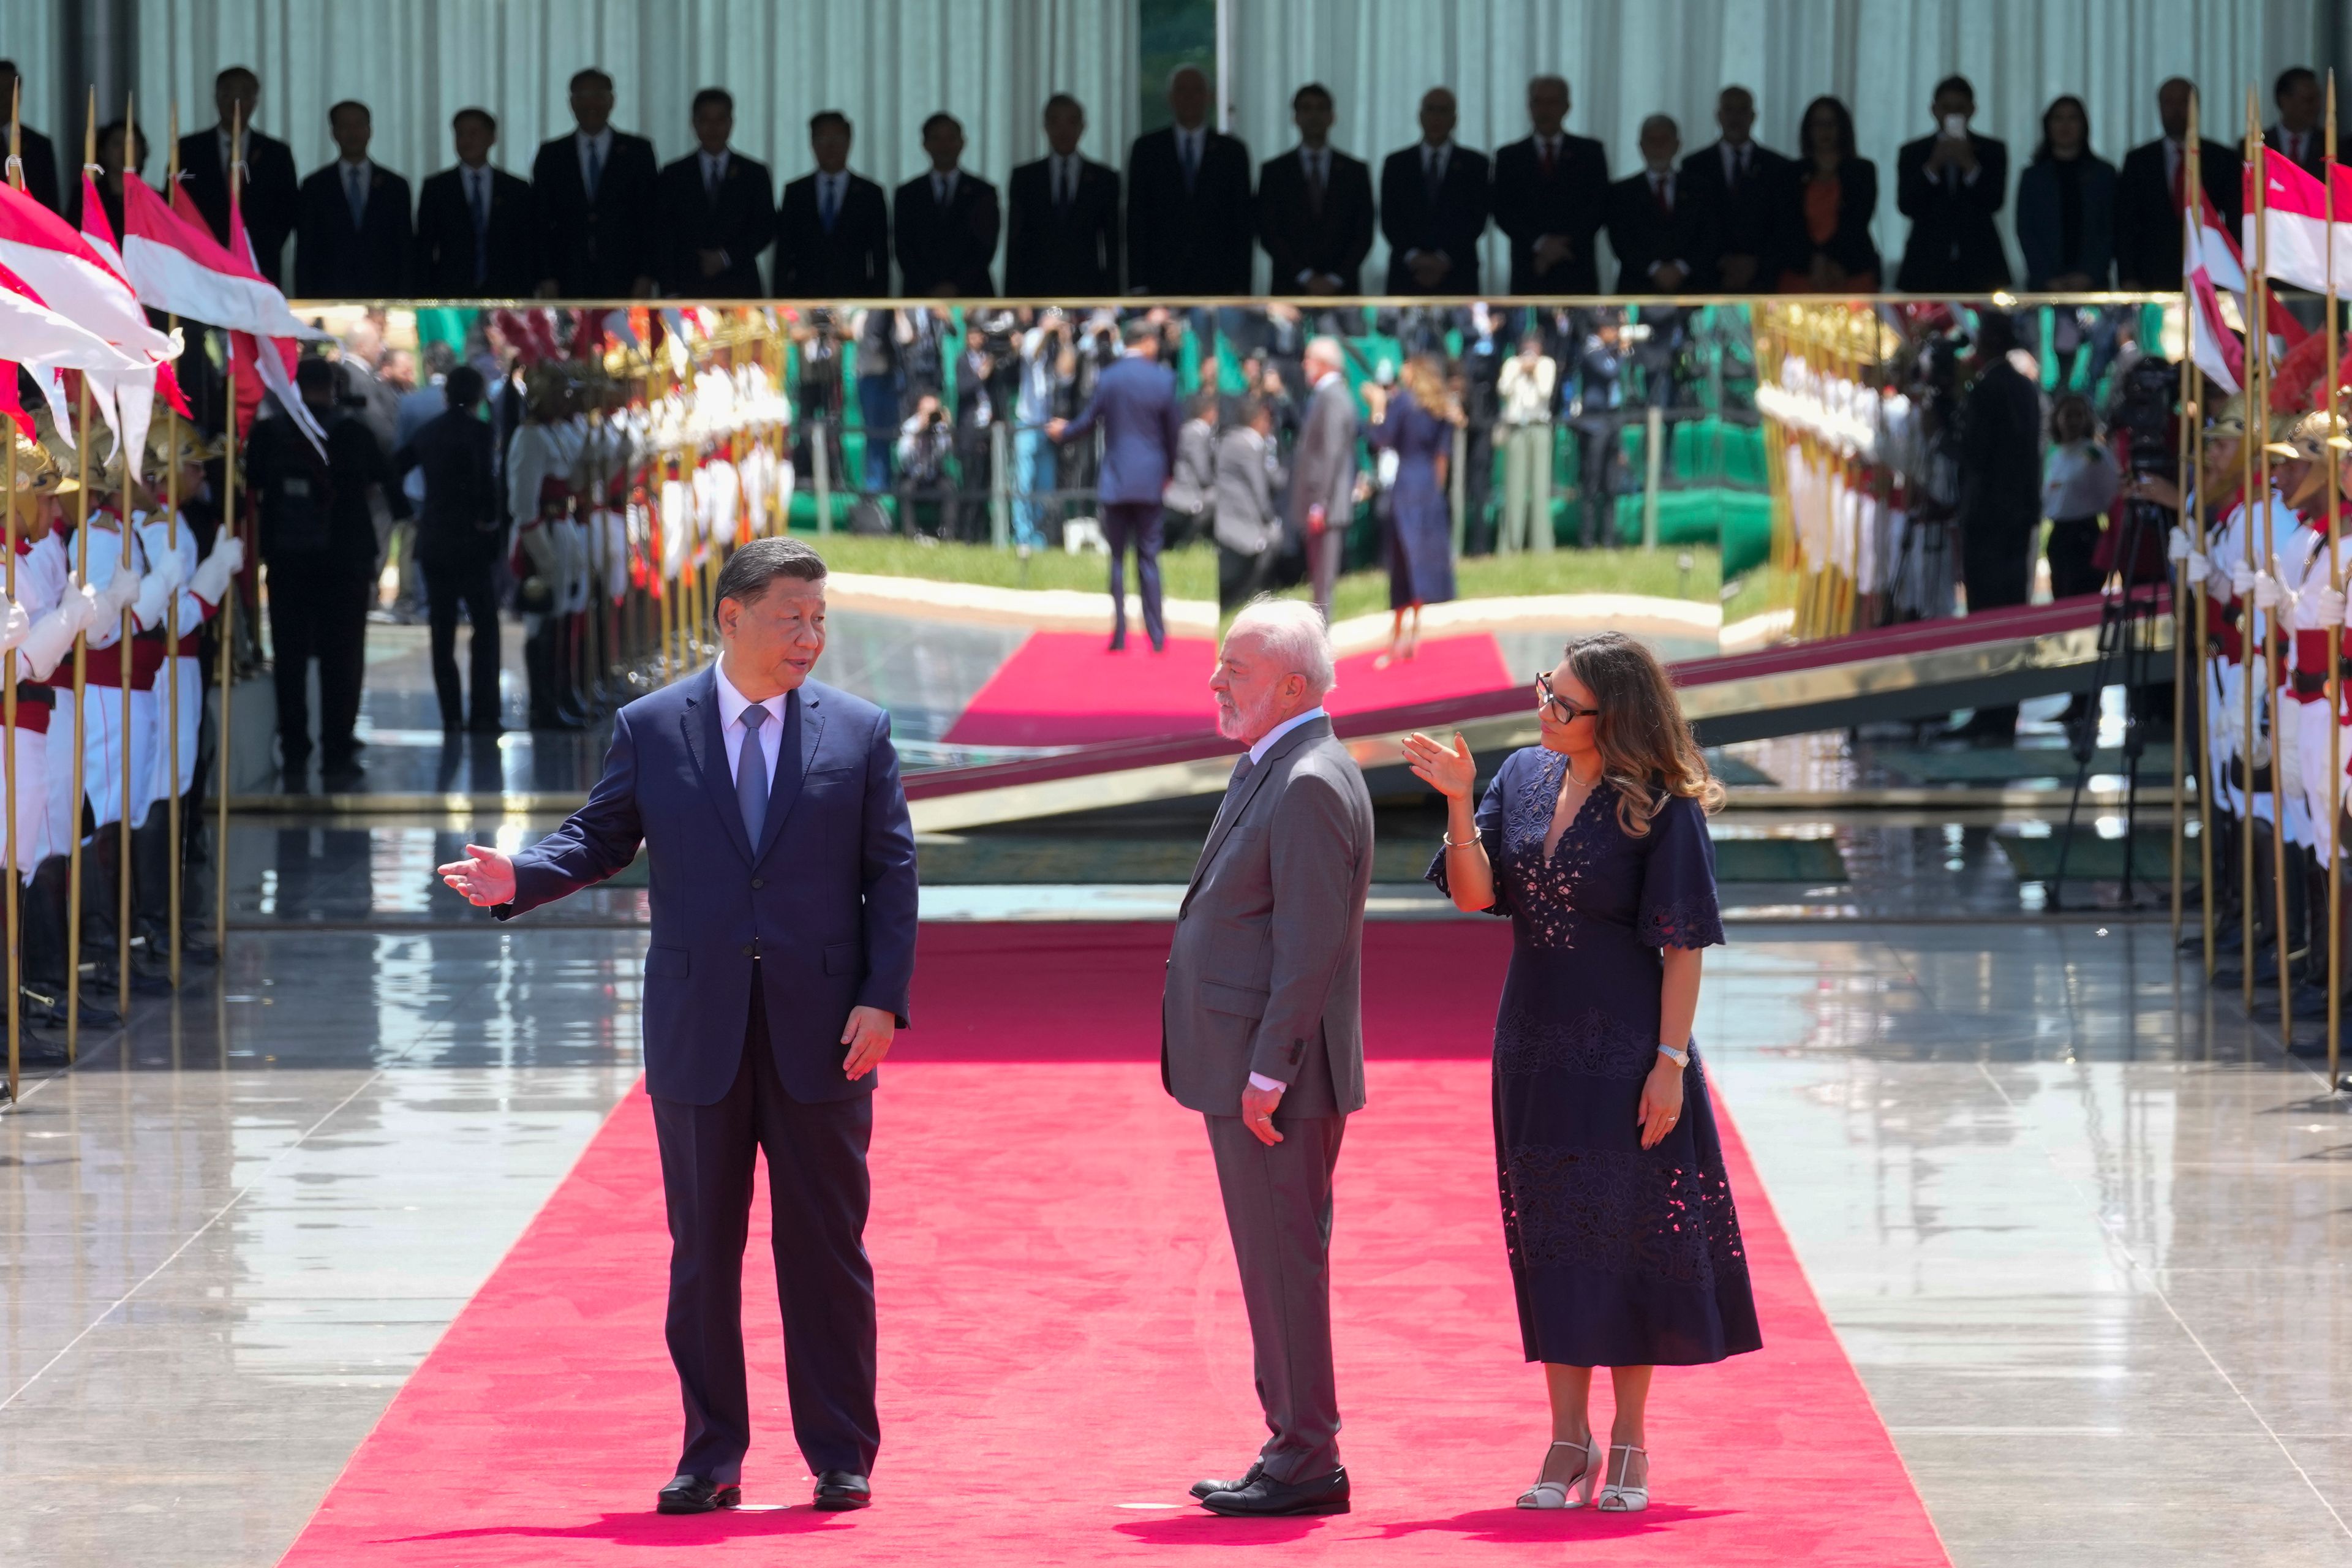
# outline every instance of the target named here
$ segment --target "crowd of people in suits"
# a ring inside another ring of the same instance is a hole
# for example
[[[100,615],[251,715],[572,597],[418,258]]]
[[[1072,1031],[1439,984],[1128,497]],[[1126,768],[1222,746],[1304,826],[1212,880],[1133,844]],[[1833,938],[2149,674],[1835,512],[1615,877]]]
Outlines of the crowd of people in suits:
[[[2010,147],[1973,130],[1974,88],[1955,75],[1934,89],[1930,132],[1899,147],[1893,177],[1908,235],[1890,274],[1872,236],[1882,175],[1858,151],[1851,112],[1832,96],[1805,106],[1791,154],[1757,141],[1757,103],[1744,87],[1721,89],[1714,142],[1685,153],[1680,126],[1661,113],[1641,126],[1638,169],[1614,179],[1601,142],[1569,132],[1570,83],[1549,73],[1528,84],[1528,134],[1488,154],[1457,144],[1455,96],[1438,86],[1420,100],[1420,139],[1370,166],[1331,145],[1333,94],[1311,82],[1292,96],[1297,144],[1255,166],[1248,145],[1213,125],[1206,76],[1186,65],[1168,83],[1169,124],[1135,139],[1122,171],[1084,156],[1085,107],[1064,92],[1043,107],[1047,155],[1013,169],[1006,192],[963,166],[965,131],[951,113],[933,113],[921,127],[926,169],[890,190],[849,168],[855,127],[836,110],[810,118],[811,171],[776,191],[771,169],[732,147],[733,98],[713,86],[692,99],[693,153],[663,165],[647,138],[615,128],[613,79],[586,68],[569,83],[574,130],[538,146],[526,181],[491,163],[499,122],[488,109],[460,109],[450,123],[456,163],[418,185],[371,159],[369,107],[348,100],[328,111],[336,160],[302,178],[284,141],[247,129],[243,212],[262,272],[300,298],[1084,298],[1252,294],[1255,250],[1267,257],[1270,293],[1284,296],[1873,291],[1981,294],[1995,289],[2168,289],[2178,285],[2190,83],[2176,77],[2157,89],[2162,133],[2113,164],[2097,155],[2084,100],[2061,95],[2044,111],[2042,138],[2015,181],[2012,236],[2000,232],[2011,191]],[[216,232],[226,233],[230,126],[252,124],[261,86],[251,69],[232,66],[215,82],[218,123],[180,139],[178,176]],[[2267,142],[2316,173],[2325,163],[2318,78],[2298,66],[2277,77]],[[26,127],[22,157],[29,193],[70,217],[79,198],[45,136]],[[2208,138],[2200,148],[2206,195],[2234,229],[2241,204],[2239,152]],[[125,127],[100,132],[100,201],[118,207]],[[1490,224],[1507,239],[1507,278],[1483,277],[1480,258]],[[1390,247],[1384,274],[1365,276],[1376,231]],[[1604,233],[1616,270],[1602,272]]]

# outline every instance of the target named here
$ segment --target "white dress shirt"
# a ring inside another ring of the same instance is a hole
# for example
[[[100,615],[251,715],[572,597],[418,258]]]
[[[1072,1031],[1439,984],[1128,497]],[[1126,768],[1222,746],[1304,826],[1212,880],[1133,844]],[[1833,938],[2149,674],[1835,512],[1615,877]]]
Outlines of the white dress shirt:
[[[1253,767],[1262,763],[1268,751],[1286,735],[1313,720],[1328,717],[1327,710],[1320,704],[1276,725],[1250,747],[1248,754]],[[1250,1087],[1263,1092],[1286,1089],[1286,1082],[1253,1071],[1249,1075]]]
[[[936,205],[942,208],[948,206],[953,199],[961,170],[951,170],[940,172],[935,170],[930,176],[930,183]]]
[[[729,680],[724,658],[714,668],[716,693],[720,711],[722,736],[731,784],[737,776],[746,728],[741,716],[753,704]],[[780,694],[759,704],[768,711],[769,718],[759,730],[758,736],[772,790],[777,775],[776,769],[782,743],[788,694]]]

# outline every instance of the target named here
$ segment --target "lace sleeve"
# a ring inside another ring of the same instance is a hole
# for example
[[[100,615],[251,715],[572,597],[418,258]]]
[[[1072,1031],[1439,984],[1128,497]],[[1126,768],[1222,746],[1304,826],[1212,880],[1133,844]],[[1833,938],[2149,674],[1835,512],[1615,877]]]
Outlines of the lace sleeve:
[[[1496,899],[1483,912],[1507,919],[1511,913],[1504,873],[1503,849],[1505,805],[1504,774],[1510,765],[1507,760],[1489,785],[1473,819],[1488,858],[1496,888]],[[1446,872],[1447,850],[1441,844],[1425,873],[1425,878],[1449,897],[1453,896]]]
[[[1675,796],[1653,821],[1639,904],[1637,930],[1643,942],[1653,947],[1696,949],[1725,942],[1717,893],[1711,842],[1702,808],[1696,800]]]

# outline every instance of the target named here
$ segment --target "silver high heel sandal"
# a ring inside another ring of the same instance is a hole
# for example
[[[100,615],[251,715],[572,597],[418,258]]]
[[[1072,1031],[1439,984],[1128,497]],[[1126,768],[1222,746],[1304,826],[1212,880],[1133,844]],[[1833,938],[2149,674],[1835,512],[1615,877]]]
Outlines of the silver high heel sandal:
[[[1601,1489],[1597,1510],[1609,1512],[1637,1512],[1645,1510],[1649,1502],[1649,1491],[1645,1448],[1631,1446],[1615,1446],[1611,1452],[1612,1462],[1617,1455],[1642,1455],[1645,1460],[1644,1480],[1640,1486],[1627,1484],[1621,1479],[1630,1475],[1630,1463],[1615,1464],[1614,1468],[1621,1479],[1605,1484]]]
[[[1584,1464],[1580,1475],[1564,1481],[1540,1479],[1517,1499],[1517,1508],[1553,1510],[1575,1509],[1590,1503],[1593,1496],[1596,1471],[1605,1461],[1605,1454],[1596,1439],[1589,1436],[1584,1447]],[[1576,1448],[1576,1444],[1555,1440],[1546,1453],[1547,1468],[1551,1453],[1561,1447]]]

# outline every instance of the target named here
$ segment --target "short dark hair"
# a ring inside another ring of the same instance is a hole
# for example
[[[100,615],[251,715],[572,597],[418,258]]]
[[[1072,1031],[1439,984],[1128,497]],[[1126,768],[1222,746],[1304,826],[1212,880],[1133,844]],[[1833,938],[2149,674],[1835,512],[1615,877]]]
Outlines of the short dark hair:
[[[1990,354],[2004,354],[2020,345],[2016,321],[2003,310],[1987,303],[1979,307],[1975,344],[1979,353]]]
[[[759,601],[777,578],[790,578],[809,582],[824,582],[828,572],[818,552],[804,542],[788,537],[764,537],[750,541],[737,548],[721,569],[714,595],[714,604],[730,598],[746,605]]]
[[[489,110],[478,107],[468,107],[458,110],[452,118],[451,123],[453,132],[458,124],[470,118],[480,120],[495,137],[498,127],[498,120]]]
[[[707,87],[695,92],[690,104],[690,115],[698,115],[706,105],[714,102],[722,105],[731,116],[734,109],[734,100],[730,92],[720,87]]]
[[[296,365],[294,378],[297,387],[306,399],[323,393],[329,400],[340,396],[341,379],[337,365],[326,359],[313,355],[300,360]]]
[[[602,87],[608,91],[614,90],[614,82],[610,75],[599,68],[588,67],[576,71],[569,79],[568,90],[578,91],[583,82],[590,82]]]
[[[259,83],[257,74],[249,68],[242,65],[233,65],[217,72],[215,79],[215,88],[226,84],[233,79],[241,79],[251,80],[257,89]]]
[[[331,127],[338,116],[347,110],[355,110],[363,116],[367,116],[372,123],[372,112],[367,105],[360,100],[347,99],[331,105],[326,114]]]
[[[2281,72],[2275,79],[2273,87],[2273,101],[2279,101],[2293,89],[2307,81],[2316,87],[2318,79],[2315,71],[2308,67],[2293,66]]]
[[[447,372],[443,389],[448,408],[460,411],[469,410],[480,403],[486,394],[486,382],[481,373],[471,365],[460,364]],[[436,348],[447,345],[436,343]]]
[[[22,75],[14,58],[0,58],[0,77],[13,77]]]
[[[1937,83],[1930,100],[1942,97],[1948,92],[1956,92],[1965,97],[1973,104],[1976,100],[1972,85],[1965,76],[1954,73]]]
[[[849,118],[843,111],[833,109],[822,110],[812,115],[808,122],[808,130],[813,136],[826,122],[837,122],[845,132],[854,135],[854,127]]]
[[[1310,97],[1320,98],[1328,106],[1336,102],[1329,89],[1318,81],[1309,81],[1295,90],[1290,103],[1295,110],[1303,100]]]
[[[1066,91],[1056,91],[1048,98],[1043,107],[1042,115],[1050,115],[1058,108],[1066,107],[1084,114],[1083,105],[1074,95]]]
[[[448,341],[436,339],[425,343],[421,359],[427,373],[446,376],[457,367],[459,362],[456,349]]]
[[[928,140],[935,126],[944,122],[961,132],[962,128],[959,120],[949,112],[941,110],[933,112],[923,121],[920,129],[920,136]]]

